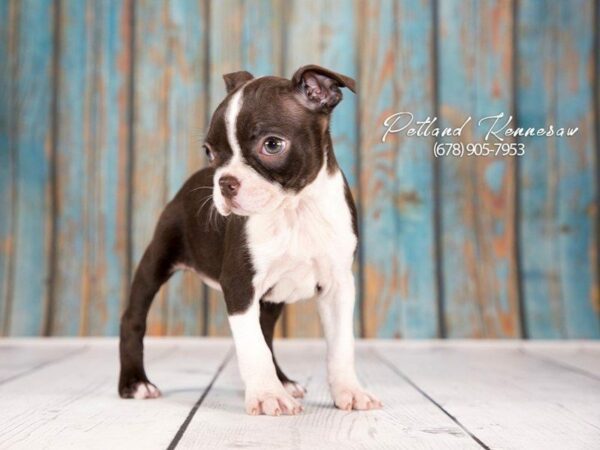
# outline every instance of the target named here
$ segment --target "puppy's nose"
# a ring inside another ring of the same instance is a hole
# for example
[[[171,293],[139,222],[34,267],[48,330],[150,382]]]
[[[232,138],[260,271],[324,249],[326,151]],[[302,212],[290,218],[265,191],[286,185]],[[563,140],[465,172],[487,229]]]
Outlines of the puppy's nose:
[[[225,198],[232,199],[237,193],[239,189],[240,185],[239,180],[233,176],[229,175],[223,175],[219,180],[220,189],[222,194]]]

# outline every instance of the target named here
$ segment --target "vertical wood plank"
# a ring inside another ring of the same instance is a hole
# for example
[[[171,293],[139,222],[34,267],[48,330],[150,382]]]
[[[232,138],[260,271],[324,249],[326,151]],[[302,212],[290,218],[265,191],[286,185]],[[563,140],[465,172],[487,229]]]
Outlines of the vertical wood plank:
[[[211,114],[225,97],[225,86],[222,78],[223,74],[243,70],[251,72],[255,77],[267,75],[281,75],[281,62],[282,8],[287,7],[282,0],[225,0],[223,1],[212,1],[210,5],[210,103],[209,114]],[[222,294],[211,289],[209,295],[208,334],[212,336],[226,336],[230,334],[225,305]],[[277,336],[282,333],[278,325]]]
[[[85,318],[85,333],[92,335],[118,335],[121,310],[129,290],[129,283],[127,265],[129,240],[127,203],[129,182],[128,178],[130,129],[129,116],[131,98],[130,85],[132,55],[131,51],[133,2],[129,0],[114,0],[110,2],[93,2],[95,22],[96,61],[93,86],[95,93],[93,107],[96,115],[94,119],[95,133],[93,166],[96,174],[93,187],[88,195],[89,203],[96,206],[90,212],[90,246],[93,250],[88,268],[89,288],[87,292],[88,297],[84,308]]]
[[[59,59],[58,102],[59,124],[56,153],[56,170],[59,175],[56,180],[56,201],[55,214],[57,243],[56,247],[54,299],[51,333],[61,335],[76,335],[81,332],[84,283],[86,276],[88,249],[86,231],[87,220],[85,213],[87,203],[86,192],[86,181],[92,176],[88,162],[91,158],[90,142],[93,140],[91,118],[91,90],[85,88],[92,75],[93,41],[93,25],[87,21],[88,12],[86,2],[60,2],[59,27],[60,31],[58,55]]]
[[[598,237],[593,230],[599,215],[594,206],[596,168],[594,149],[598,144],[594,141],[593,90],[593,53],[594,19],[593,2],[585,0],[570,3],[522,0],[519,4],[519,51],[518,109],[522,127],[578,127],[579,131],[572,137],[533,137],[521,138],[527,149],[521,165],[521,240],[526,319],[530,336],[536,338],[596,338],[600,336],[600,307],[597,290],[597,262],[594,257]]]
[[[593,85],[592,91],[594,95],[595,101],[594,117],[595,143],[596,150],[595,155],[595,187],[596,199],[594,211],[594,221],[595,228],[592,232],[596,237],[591,245],[596,245],[591,251],[591,257],[592,271],[595,266],[595,282],[592,287],[592,303],[596,306],[595,310],[600,310],[600,155],[598,150],[600,147],[600,4],[596,2],[594,8],[595,16],[594,20],[595,42],[594,41],[595,48],[594,52],[595,62],[595,72],[592,79]]]
[[[434,337],[437,329],[434,254],[432,172],[430,153],[431,141],[426,138],[406,138],[392,136],[382,143],[385,119],[393,113],[405,111],[415,114],[419,121],[422,116],[433,115],[432,8],[431,2],[365,2],[360,15],[363,20],[361,33],[359,91],[360,96],[361,156],[362,233],[363,269],[363,318],[365,337]]]
[[[15,49],[17,40],[16,19],[17,5],[15,1],[5,1],[0,3],[0,209],[2,213],[0,217],[0,335],[7,335],[9,331],[10,309],[11,295],[10,297],[11,271],[13,260],[14,233],[13,228],[15,191],[15,115],[13,110],[14,102],[15,80],[13,76],[16,64]]]
[[[360,59],[359,75],[360,119],[361,128],[360,135],[361,169],[360,177],[361,233],[360,238],[363,264],[362,309],[364,332],[365,337],[377,337],[381,325],[385,320],[390,305],[394,304],[397,284],[397,270],[395,246],[388,243],[396,242],[395,211],[391,200],[395,192],[395,167],[394,162],[396,151],[392,142],[382,143],[382,128],[368,124],[383,124],[385,118],[394,113],[397,106],[394,73],[395,68],[394,1],[368,1],[361,2]]]
[[[202,162],[198,134],[204,124],[203,88],[204,82],[204,1],[188,2],[181,0],[173,2],[144,2],[136,5],[135,61],[135,135],[133,217],[133,261],[137,264],[150,240],[161,211],[191,173],[201,168]],[[198,280],[190,274],[177,274],[157,295],[148,320],[148,334],[184,333],[200,334],[203,322],[203,291]]]
[[[355,3],[351,0],[303,1],[295,0],[288,3],[289,12],[287,14],[288,21],[285,26],[287,41],[285,52],[285,76],[290,78],[299,67],[309,64],[318,64],[356,79],[356,32]],[[357,97],[345,88],[343,101],[334,109],[331,125],[331,133],[336,156],[357,201],[357,128],[355,124],[356,119]],[[284,318],[287,337],[313,337],[322,335],[316,302],[313,299],[286,306]]]
[[[166,72],[166,2],[140,2],[135,6],[134,87],[134,126],[132,221],[132,263],[135,269],[152,237],[157,222],[167,200],[167,157],[166,102],[168,91]],[[166,335],[167,293],[164,285],[155,297],[147,322],[148,335]]]
[[[126,1],[104,2],[62,2],[60,20],[58,105],[59,123],[57,146],[57,178],[56,237],[57,241],[52,332],[56,335],[95,334],[117,334],[121,301],[126,294],[128,283],[125,270],[127,233],[126,206],[128,125],[127,121],[129,93],[128,79],[130,70],[129,43],[131,3]]]
[[[520,332],[519,324],[514,222],[514,158],[489,155],[485,156],[460,157],[448,156],[441,161],[441,191],[444,292],[447,330],[450,337],[518,337]],[[485,2],[469,1],[465,2],[451,1],[440,2],[439,58],[439,80],[440,126],[460,127],[469,116],[473,117],[460,138],[449,138],[447,142],[484,143],[485,128],[476,126],[481,118],[503,112],[507,118],[512,112],[512,0],[500,0]]]
[[[17,65],[15,77],[16,110],[11,113],[15,115],[15,129],[16,168],[15,179],[16,213],[14,233],[14,273],[10,325],[9,329],[10,335],[37,335],[44,332],[46,303],[48,298],[48,253],[50,238],[50,167],[52,134],[51,129],[53,30],[54,5],[50,0],[25,0],[17,2],[18,32],[16,54]]]
[[[392,135],[383,143],[384,121],[390,114],[398,112],[411,112],[417,121],[433,115],[433,18],[431,1],[401,2],[378,5],[372,2],[362,16],[365,20],[361,51],[361,73],[359,86],[361,98],[361,188],[363,199],[362,233],[364,270],[363,312],[366,337],[435,337],[437,332],[432,180],[433,172],[431,157],[432,140],[424,137],[410,138]]]
[[[436,297],[434,215],[432,150],[433,138],[398,138],[395,165],[395,191],[389,201],[395,209],[398,283],[395,301],[381,325],[377,335],[383,337],[398,336],[409,338],[436,338],[438,331],[438,315]],[[407,1],[398,2],[395,13],[397,42],[395,64],[395,87],[398,97],[396,105],[399,111],[410,111],[418,118],[434,117],[434,76],[433,3],[429,0],[419,2]]]
[[[201,135],[204,130],[206,121],[205,74],[205,66],[208,62],[206,40],[208,36],[206,28],[207,19],[206,2],[202,0],[193,2],[180,0],[168,3],[168,9],[167,62],[169,70],[168,120],[168,201],[174,196],[188,177],[205,165],[204,154],[201,148]],[[171,335],[200,335],[204,333],[205,290],[198,276],[190,272],[180,272],[171,279],[168,285],[168,308],[167,333]]]

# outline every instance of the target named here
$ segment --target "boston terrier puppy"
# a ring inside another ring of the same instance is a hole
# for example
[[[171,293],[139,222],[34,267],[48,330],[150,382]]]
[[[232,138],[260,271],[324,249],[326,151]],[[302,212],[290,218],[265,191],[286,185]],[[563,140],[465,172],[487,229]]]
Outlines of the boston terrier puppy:
[[[367,410],[381,407],[381,401],[362,388],[355,373],[353,323],[355,288],[352,265],[357,246],[357,216],[351,192],[334,154],[329,128],[331,112],[342,99],[341,87],[355,91],[355,80],[315,65],[308,65],[297,70],[291,80],[270,76],[257,78],[245,71],[224,75],[227,95],[214,113],[203,146],[211,165],[191,176],[162,213],[153,237],[142,258],[134,276],[128,305],[121,322],[119,395],[124,398],[146,399],[160,397],[160,391],[149,380],[143,367],[143,340],[149,308],[156,293],[176,270],[192,269],[210,286],[223,291],[242,378],[245,384],[245,409],[248,414],[296,414],[304,410],[298,400],[304,393],[303,388],[286,376],[277,363],[272,351],[273,330],[285,304],[315,296],[327,344],[328,381],[335,406],[344,410]]]

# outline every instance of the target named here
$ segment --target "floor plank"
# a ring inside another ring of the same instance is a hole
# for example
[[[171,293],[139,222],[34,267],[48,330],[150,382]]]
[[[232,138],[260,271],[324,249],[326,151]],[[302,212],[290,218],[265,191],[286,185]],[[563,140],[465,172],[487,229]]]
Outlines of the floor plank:
[[[492,349],[484,344],[468,346],[434,345],[419,347],[404,347],[387,343],[379,343],[377,349],[383,359],[425,391],[446,410],[490,448],[522,449],[527,448],[561,449],[570,448],[597,448],[600,438],[600,382],[584,375],[547,362],[530,355],[520,347],[527,347],[517,343],[510,346],[502,345]]]
[[[567,347],[563,345],[548,344],[544,345],[530,345],[526,347],[526,351],[531,354],[545,359],[546,360],[582,373],[586,373],[593,378],[600,379],[600,345],[587,344],[583,343],[580,345],[571,345]]]
[[[299,416],[264,417],[252,417],[244,414],[242,385],[235,360],[227,366],[196,413],[177,448],[182,449],[209,448],[253,448],[268,449],[291,448],[344,448],[348,449],[397,448],[480,448],[477,444],[461,429],[437,408],[385,365],[371,352],[369,346],[360,344],[357,351],[357,365],[359,376],[367,388],[377,394],[385,403],[384,410],[365,412],[344,412],[334,408],[326,385],[324,344],[318,341],[304,342],[276,342],[276,354],[284,370],[309,390],[303,403],[306,410]]]
[[[116,392],[118,368],[117,342],[113,340],[89,344],[85,351],[0,386],[0,448],[84,448],[88,449],[125,448],[165,449],[209,382],[231,346],[228,340],[150,340],[146,347],[148,375],[162,390],[163,396],[160,400],[146,401],[127,401],[119,399]]]
[[[82,344],[63,346],[49,345],[37,345],[34,347],[24,347],[24,345],[16,343],[12,344],[0,344],[0,385],[16,379],[20,377],[41,369],[48,365],[58,363],[64,359],[75,355],[84,350],[85,346]]]
[[[324,343],[320,341],[276,341],[276,353],[285,371],[308,388],[304,413],[294,417],[251,417],[244,414],[242,385],[238,371],[230,339],[147,339],[147,368],[151,379],[163,390],[163,399],[152,401],[123,401],[116,394],[118,363],[116,339],[0,339],[0,388],[0,448],[166,449],[181,430],[176,448],[364,448],[545,448],[597,448],[600,441],[600,380],[597,376],[600,342],[448,341],[362,341],[357,343],[357,370],[364,384],[385,402],[384,410],[348,413],[334,409],[326,384]],[[194,410],[204,392],[202,403]]]

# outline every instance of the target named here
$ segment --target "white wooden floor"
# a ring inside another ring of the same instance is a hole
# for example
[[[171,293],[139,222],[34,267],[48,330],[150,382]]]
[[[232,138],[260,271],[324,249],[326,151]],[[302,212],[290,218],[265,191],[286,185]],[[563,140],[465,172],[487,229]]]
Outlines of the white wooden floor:
[[[66,339],[28,340],[0,339],[0,448],[151,449],[186,448],[292,448],[296,449],[357,448],[435,448],[600,449],[600,343],[591,342],[391,341],[362,341],[357,347],[357,368],[364,385],[385,401],[383,410],[368,412],[343,412],[333,408],[326,385],[323,342],[317,341],[277,341],[275,349],[284,370],[306,386],[305,413],[294,417],[250,417],[243,413],[243,393],[231,341],[222,339],[147,339],[146,344],[147,372],[163,393],[162,399],[139,401],[119,399],[116,393],[118,367],[117,341],[113,339]]]

